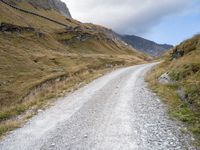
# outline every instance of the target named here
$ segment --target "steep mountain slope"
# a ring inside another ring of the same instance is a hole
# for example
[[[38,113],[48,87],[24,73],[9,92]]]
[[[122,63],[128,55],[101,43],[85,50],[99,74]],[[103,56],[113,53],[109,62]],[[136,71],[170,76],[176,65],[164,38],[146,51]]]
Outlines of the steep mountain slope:
[[[47,10],[51,10],[51,9],[55,10],[59,12],[64,16],[68,18],[72,18],[68,8],[67,7],[65,3],[60,0],[16,0],[18,1],[12,0],[3,0],[13,5],[16,5],[20,3],[18,2],[27,2],[35,8],[38,9],[38,8]]]
[[[200,35],[197,35],[192,38],[185,41],[171,50],[170,52],[165,54],[165,61],[158,66],[148,77],[151,84],[154,89],[162,96],[163,96],[166,101],[170,106],[170,113],[174,116],[178,118],[187,124],[190,130],[195,134],[197,138],[198,144],[200,144]],[[164,85],[161,84],[156,81],[163,73],[167,73],[167,76],[169,76],[169,83]]]
[[[68,8],[67,7],[65,3],[60,0],[50,0],[46,1],[42,0],[28,0],[30,4],[34,6],[35,8],[40,7],[38,8],[48,9],[52,9],[56,10],[66,17],[71,18],[72,18]]]
[[[128,65],[141,63],[145,63],[148,58],[143,54],[129,47],[121,40],[114,36],[115,34],[110,30],[103,27],[90,24],[84,24],[72,19],[61,15],[60,11],[56,9],[44,9],[50,7],[42,4],[45,2],[51,4],[52,0],[42,0],[38,1],[22,0],[4,0],[7,4],[0,2],[0,87],[0,134],[6,132],[17,125],[13,123],[6,123],[9,119],[24,112],[33,106],[37,108],[45,104],[47,99],[54,97],[71,90],[72,87],[81,83],[79,82],[87,82],[92,79],[109,70],[116,66]]]
[[[165,53],[165,52],[173,47],[172,45],[164,44],[158,44],[154,42],[137,36],[133,35],[121,35],[121,37],[125,42],[129,44],[134,48],[141,51],[142,52],[150,55],[153,56],[157,57],[160,56]]]

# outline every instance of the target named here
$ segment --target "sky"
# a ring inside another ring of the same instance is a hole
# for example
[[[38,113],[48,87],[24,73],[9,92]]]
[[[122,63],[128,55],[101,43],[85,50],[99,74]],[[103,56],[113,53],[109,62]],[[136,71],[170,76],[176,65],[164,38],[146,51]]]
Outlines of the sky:
[[[160,43],[164,43],[171,44],[175,45],[186,39],[191,37],[195,34],[200,33],[200,0],[63,0],[67,5],[71,13],[73,18],[83,22],[98,24],[112,29],[118,33],[122,34],[137,35],[154,41]]]

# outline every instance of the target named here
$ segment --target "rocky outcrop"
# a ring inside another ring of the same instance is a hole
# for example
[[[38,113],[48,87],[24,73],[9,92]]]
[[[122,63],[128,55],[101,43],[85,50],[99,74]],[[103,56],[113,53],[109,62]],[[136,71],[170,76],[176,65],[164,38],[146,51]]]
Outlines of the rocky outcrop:
[[[182,57],[188,57],[186,56],[188,53],[192,53],[194,51],[199,50],[200,36],[200,34],[198,34],[196,35],[190,39],[186,40],[178,45],[172,49],[170,53],[171,59],[172,60],[176,60]]]
[[[29,1],[30,4],[37,8],[49,9],[53,9],[60,12],[62,15],[68,18],[72,18],[70,13],[65,3],[60,0],[26,0]]]
[[[55,23],[63,26],[67,28],[69,28],[69,26],[65,24],[50,18],[44,16],[30,11],[20,8],[18,6],[17,7],[15,3],[12,3],[12,4],[6,0],[1,0],[0,2],[1,2],[7,5],[8,6],[13,8],[22,12],[36,16],[47,20]]]
[[[66,4],[63,2],[59,0],[51,0],[54,2],[55,6],[53,7],[57,8],[60,13],[64,16],[68,18],[72,18],[71,14]]]
[[[122,40],[123,40],[128,44],[129,44],[134,48],[142,52],[155,57],[158,57],[165,53],[166,51],[174,47],[172,45],[164,44],[159,44],[149,40],[133,35],[121,35]]]
[[[172,60],[175,60],[183,56],[184,55],[184,51],[179,49],[175,49],[175,51],[174,49],[171,55],[172,56]]]
[[[91,28],[86,30],[89,30],[87,31],[92,30],[93,33],[93,31],[100,33],[103,37],[104,35],[104,39],[107,41],[112,41],[116,44],[117,44],[116,46],[120,45],[127,46],[125,47],[130,46],[125,42],[124,41],[120,36],[120,35],[116,33],[116,32],[111,29],[106,28],[102,26],[94,25],[89,23],[85,23],[85,25],[89,25],[90,27]],[[130,49],[133,47],[129,47]]]
[[[5,23],[0,23],[0,32],[16,32],[20,33],[25,31],[30,32],[36,31],[33,29],[35,28],[28,27],[24,27],[11,24]]]
[[[47,10],[48,10],[52,9],[57,11],[63,15],[64,16],[71,19],[72,18],[68,8],[66,4],[60,0],[19,0],[15,1],[9,0],[3,0],[3,1],[8,3],[12,5],[18,5],[16,4],[23,1],[27,1],[30,4],[35,8],[38,9],[36,8],[41,8]]]

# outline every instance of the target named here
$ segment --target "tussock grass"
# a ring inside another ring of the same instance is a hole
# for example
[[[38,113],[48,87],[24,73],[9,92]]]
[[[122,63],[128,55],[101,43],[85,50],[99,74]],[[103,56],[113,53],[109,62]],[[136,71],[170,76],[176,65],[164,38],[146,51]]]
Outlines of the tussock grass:
[[[18,122],[12,121],[8,121],[10,122],[2,123],[0,125],[0,134],[1,136],[5,134],[7,132],[11,131],[12,130],[20,127],[20,123]]]

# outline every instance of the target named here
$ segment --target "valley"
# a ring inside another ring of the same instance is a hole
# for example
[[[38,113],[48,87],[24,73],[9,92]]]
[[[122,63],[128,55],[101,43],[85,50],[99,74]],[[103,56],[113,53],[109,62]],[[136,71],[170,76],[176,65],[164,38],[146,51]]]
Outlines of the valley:
[[[168,44],[162,44],[131,34],[120,34],[109,28],[91,23],[84,23],[74,19],[66,1],[56,0],[0,0],[0,139],[0,149],[7,150],[72,149],[109,149],[115,149],[174,150],[198,150],[200,145],[200,47],[200,34],[196,35],[175,46]]]

